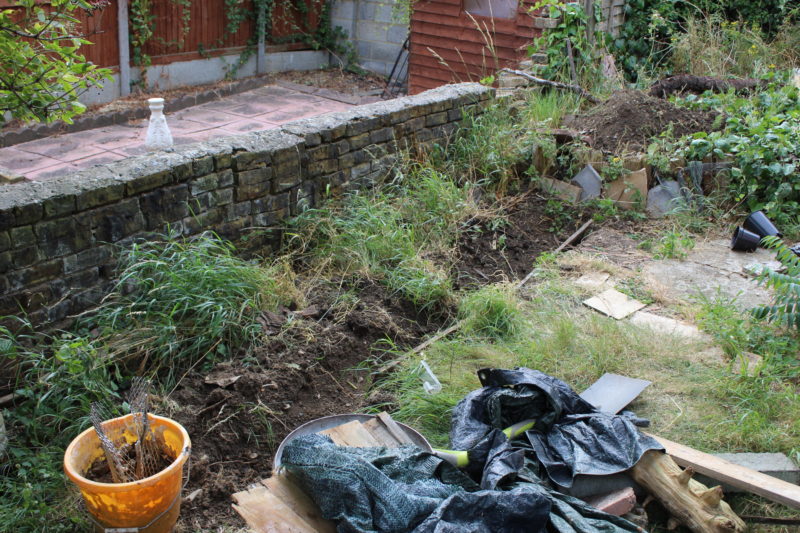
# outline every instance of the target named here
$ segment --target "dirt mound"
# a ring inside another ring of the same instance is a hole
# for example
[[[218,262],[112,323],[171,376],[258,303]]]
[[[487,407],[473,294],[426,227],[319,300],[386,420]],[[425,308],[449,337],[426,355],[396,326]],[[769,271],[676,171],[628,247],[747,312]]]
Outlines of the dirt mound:
[[[500,281],[520,279],[526,276],[532,268],[535,260],[541,253],[553,250],[582,223],[581,218],[587,216],[572,212],[568,213],[559,208],[548,209],[548,200],[533,191],[514,198],[504,208],[505,218],[493,217],[488,220],[476,220],[462,235],[458,245],[460,259],[455,266],[456,285],[460,287],[472,287]]]
[[[371,383],[371,372],[363,363],[373,357],[372,345],[387,338],[400,345],[413,346],[425,335],[439,328],[439,323],[417,314],[411,305],[392,296],[381,286],[369,284],[360,288],[358,303],[333,308],[333,302],[347,292],[345,287],[319,291],[308,310],[293,314],[289,311],[268,315],[264,326],[269,340],[249,357],[219,364],[212,368],[198,369],[189,374],[170,397],[175,412],[170,415],[184,426],[192,437],[192,453],[190,475],[181,514],[181,525],[184,531],[219,529],[226,525],[240,527],[244,523],[231,508],[231,495],[270,475],[273,455],[278,445],[291,430],[308,421],[327,415],[355,412],[366,405],[365,394]]]
[[[576,117],[570,122],[569,126],[587,133],[592,139],[593,148],[616,153],[643,151],[654,137],[666,131],[671,124],[674,136],[678,137],[700,131],[710,132],[714,130],[718,112],[693,110],[677,106],[667,101],[647,95],[639,91],[621,91],[613,94],[607,101]]]

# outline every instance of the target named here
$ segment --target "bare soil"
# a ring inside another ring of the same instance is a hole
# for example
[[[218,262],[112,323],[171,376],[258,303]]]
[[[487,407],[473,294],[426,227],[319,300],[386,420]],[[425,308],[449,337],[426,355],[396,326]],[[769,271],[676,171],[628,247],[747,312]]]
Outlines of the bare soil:
[[[268,340],[250,356],[196,371],[188,375],[168,400],[176,409],[172,415],[191,435],[193,447],[189,481],[185,491],[180,524],[184,531],[218,528],[224,525],[242,526],[244,521],[231,509],[231,495],[271,475],[273,454],[285,436],[297,426],[319,417],[359,411],[368,404],[382,403],[384,399],[366,396],[373,379],[366,362],[374,360],[376,343],[388,339],[401,346],[413,346],[425,335],[439,329],[441,322],[437,317],[420,314],[408,303],[398,299],[376,284],[366,283],[358,288],[359,300],[350,309],[332,308],[333,303],[343,290],[335,287],[318,291],[308,309],[295,313],[287,310],[265,316],[264,327]]]
[[[180,523],[181,531],[243,526],[243,522],[231,507],[231,495],[271,475],[273,454],[283,438],[300,424],[324,416],[361,411],[371,404],[392,411],[393,397],[370,391],[376,377],[371,372],[381,363],[381,352],[394,346],[410,348],[445,325],[447,309],[435,315],[422,313],[381,286],[368,281],[355,288],[333,282],[314,292],[306,310],[265,313],[262,321],[267,341],[247,357],[192,371],[164,403],[174,411],[169,415],[183,425],[191,435],[193,447],[189,481],[185,491]],[[453,271],[461,285],[525,276],[537,254],[555,248],[561,236],[549,233],[550,222],[545,212],[546,200],[530,193],[509,202],[505,209],[507,222],[500,228],[490,231],[491,221],[475,221],[460,244],[461,256]],[[359,295],[350,305],[334,304],[350,288]],[[505,249],[492,249],[500,235],[505,235]]]
[[[554,249],[582,223],[589,214],[570,213],[569,221],[556,220],[557,214],[547,211],[548,199],[532,191],[508,200],[503,210],[505,216],[476,221],[463,233],[458,246],[460,259],[456,266],[456,282],[459,287],[479,286],[483,284],[524,278],[530,271],[536,259],[540,254]],[[553,233],[552,228],[560,228]]]
[[[587,133],[592,139],[591,143],[594,148],[618,154],[640,152],[645,149],[652,139],[671,127],[674,138],[701,131],[710,132],[720,128],[722,124],[721,120],[717,121],[719,114],[712,111],[693,110],[677,106],[665,100],[651,96],[639,91],[621,91],[615,93],[605,102],[570,120],[569,126]]]

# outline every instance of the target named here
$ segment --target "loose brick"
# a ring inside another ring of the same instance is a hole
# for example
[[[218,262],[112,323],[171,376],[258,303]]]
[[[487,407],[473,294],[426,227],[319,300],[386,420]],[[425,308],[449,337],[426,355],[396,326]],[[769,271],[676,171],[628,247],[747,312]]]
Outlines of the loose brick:
[[[606,494],[592,497],[585,499],[586,503],[606,513],[617,516],[621,516],[631,511],[636,504],[636,497],[632,488],[628,487]]]

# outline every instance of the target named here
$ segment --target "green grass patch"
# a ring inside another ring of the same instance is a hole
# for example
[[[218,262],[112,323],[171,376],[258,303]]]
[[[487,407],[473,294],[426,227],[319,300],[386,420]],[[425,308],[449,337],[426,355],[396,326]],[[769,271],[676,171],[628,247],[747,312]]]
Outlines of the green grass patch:
[[[631,407],[638,415],[652,419],[652,432],[706,451],[776,451],[796,455],[800,436],[800,398],[797,394],[797,337],[787,334],[776,336],[776,330],[764,332],[760,323],[742,333],[742,327],[749,319],[738,314],[730,305],[721,303],[700,317],[700,324],[719,332],[715,340],[686,340],[604,317],[585,308],[581,303],[588,293],[560,277],[552,264],[543,264],[533,287],[528,288],[520,308],[524,319],[515,335],[462,330],[455,337],[435,343],[422,355],[442,382],[443,392],[432,396],[424,394],[417,370],[419,358],[408,359],[392,381],[382,385],[397,395],[398,418],[417,427],[437,445],[447,445],[451,409],[469,392],[480,386],[476,373],[479,368],[527,366],[558,377],[580,392],[608,371],[654,382]],[[746,373],[713,346],[728,336],[736,346],[758,347],[765,358],[756,376]]]
[[[91,402],[101,402],[111,407],[117,404],[120,377],[116,365],[90,340],[67,333],[51,337],[15,335],[0,327],[0,351],[20,366],[15,391],[18,397],[13,409],[3,410],[9,438],[4,467],[0,474],[0,521],[8,531],[75,531],[87,527],[77,505],[77,494],[65,485],[62,468],[63,454],[71,439],[87,427]]]
[[[342,201],[318,209],[308,210],[293,221],[293,231],[288,247],[303,259],[313,271],[359,276],[376,279],[420,308],[436,308],[452,300],[452,284],[448,272],[461,223],[477,211],[470,185],[459,185],[433,169],[422,168],[414,170],[390,184],[375,191],[350,195]]]
[[[513,284],[489,285],[464,295],[459,305],[459,315],[463,323],[461,331],[481,336],[502,338],[513,337],[521,331],[524,325],[524,321],[519,300],[515,293],[515,288]]]
[[[209,232],[196,238],[151,241],[135,244],[121,255],[119,278],[113,290],[91,315],[90,322],[100,328],[102,339],[115,359],[130,359],[138,365],[138,371],[156,373],[166,369],[165,383],[175,380],[175,371],[184,370],[204,358],[210,360],[230,356],[255,342],[261,334],[261,326],[256,320],[264,309],[274,310],[278,305],[288,305],[298,297],[290,273],[278,263],[265,266],[236,257],[234,246]]]

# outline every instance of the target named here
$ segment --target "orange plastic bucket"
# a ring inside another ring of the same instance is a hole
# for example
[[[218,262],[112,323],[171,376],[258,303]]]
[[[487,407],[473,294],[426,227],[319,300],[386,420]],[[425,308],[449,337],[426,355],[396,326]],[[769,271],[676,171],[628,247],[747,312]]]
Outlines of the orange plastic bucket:
[[[96,431],[90,427],[74,439],[65,452],[64,467],[67,476],[79,487],[88,510],[96,524],[98,530],[105,528],[128,528],[150,533],[166,533],[172,531],[180,512],[180,495],[183,477],[183,466],[191,453],[191,444],[188,433],[181,425],[169,419],[153,415],[148,415],[156,440],[174,460],[169,466],[157,474],[138,481],[127,483],[102,483],[90,480],[85,477],[92,464],[99,458],[104,456]],[[137,441],[132,414],[103,422],[103,428],[112,441],[119,442],[123,439],[130,443]]]

